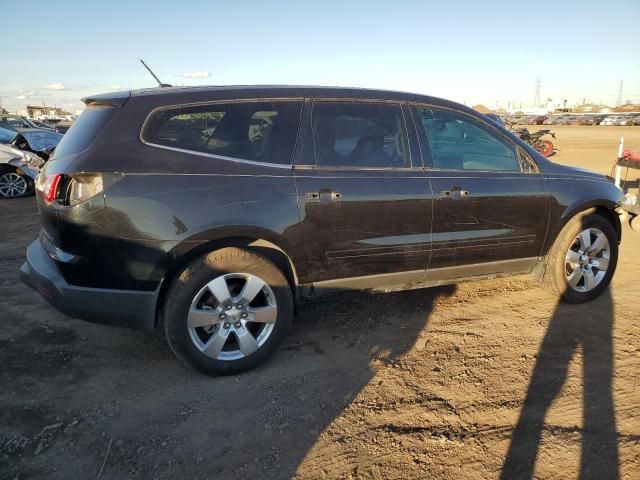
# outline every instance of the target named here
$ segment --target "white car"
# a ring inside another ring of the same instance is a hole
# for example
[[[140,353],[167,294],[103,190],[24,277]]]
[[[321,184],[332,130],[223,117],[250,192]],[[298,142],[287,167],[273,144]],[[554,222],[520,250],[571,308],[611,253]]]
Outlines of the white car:
[[[34,193],[34,185],[35,179],[44,163],[44,160],[37,155],[31,152],[21,150],[10,144],[0,143],[0,198],[16,198],[30,195]],[[2,133],[5,137],[9,136],[11,131],[0,127]],[[17,133],[18,132],[14,132],[14,137]]]
[[[599,125],[614,126],[625,126],[630,124],[631,117],[627,116],[616,115],[612,116],[609,116],[604,119]]]

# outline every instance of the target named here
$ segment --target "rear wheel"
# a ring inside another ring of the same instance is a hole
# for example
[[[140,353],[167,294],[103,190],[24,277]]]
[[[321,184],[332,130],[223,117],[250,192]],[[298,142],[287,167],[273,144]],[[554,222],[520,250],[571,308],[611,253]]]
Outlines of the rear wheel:
[[[535,144],[534,148],[545,157],[549,157],[553,152],[554,147],[552,142],[547,140],[540,140]]]
[[[570,303],[579,303],[588,301],[596,297],[607,288],[616,269],[618,254],[618,239],[614,229],[610,222],[600,215],[593,213],[584,213],[571,219],[561,232],[545,260],[543,266],[542,286]]]
[[[275,351],[285,336],[293,318],[293,299],[291,290],[283,273],[267,259],[255,253],[235,248],[224,248],[200,258],[179,274],[170,287],[163,311],[163,318],[166,337],[170,347],[177,357],[189,365],[210,374],[228,374],[240,372],[257,366]]]

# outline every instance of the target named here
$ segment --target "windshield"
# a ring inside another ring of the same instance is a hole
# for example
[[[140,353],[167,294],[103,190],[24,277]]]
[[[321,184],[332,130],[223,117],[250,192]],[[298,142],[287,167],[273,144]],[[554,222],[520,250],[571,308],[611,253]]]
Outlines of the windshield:
[[[51,131],[41,130],[35,131],[25,131],[21,132],[23,136],[29,144],[30,148],[35,151],[39,151],[50,150],[56,147],[62,138],[62,135]]]
[[[0,121],[7,126],[12,127],[31,127],[22,117],[18,116],[0,116]]]

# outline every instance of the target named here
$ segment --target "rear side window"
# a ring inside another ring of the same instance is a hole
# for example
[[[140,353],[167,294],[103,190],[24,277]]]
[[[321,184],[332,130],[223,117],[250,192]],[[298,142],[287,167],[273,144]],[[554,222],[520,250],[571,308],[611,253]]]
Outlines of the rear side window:
[[[419,114],[435,168],[454,170],[485,170],[508,171],[520,171],[520,162],[515,148],[501,139],[488,128],[464,115],[446,110],[418,107]]]
[[[80,153],[88,149],[94,142],[107,124],[119,109],[108,106],[88,106],[78,118],[74,122],[55,149],[52,160]]]
[[[142,137],[145,142],[152,144],[265,163],[282,164],[291,164],[293,151],[296,139],[301,106],[301,101],[273,101],[271,102],[248,102],[226,103],[179,107],[160,110],[150,117],[143,130]]]
[[[402,167],[411,167],[404,121],[400,105],[375,103],[343,102],[315,102],[313,108],[312,123],[317,165],[332,166],[346,166],[383,168]]]

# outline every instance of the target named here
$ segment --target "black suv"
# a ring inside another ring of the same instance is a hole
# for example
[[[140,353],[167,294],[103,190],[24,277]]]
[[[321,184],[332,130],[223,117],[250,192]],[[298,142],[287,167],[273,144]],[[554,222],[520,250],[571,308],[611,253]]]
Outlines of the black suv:
[[[533,272],[545,287],[573,303],[591,300],[607,287],[615,270],[621,226],[616,211],[623,193],[600,174],[553,164],[501,126],[461,104],[421,95],[374,90],[310,87],[244,86],[240,87],[163,88],[98,95],[84,99],[87,108],[64,137],[35,183],[42,226],[40,237],[29,246],[21,278],[64,313],[87,320],[164,332],[171,349],[184,361],[210,373],[234,373],[257,365],[278,347],[291,323],[297,301],[329,292],[396,289],[457,282],[466,279]]]

